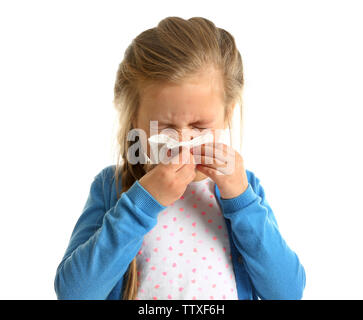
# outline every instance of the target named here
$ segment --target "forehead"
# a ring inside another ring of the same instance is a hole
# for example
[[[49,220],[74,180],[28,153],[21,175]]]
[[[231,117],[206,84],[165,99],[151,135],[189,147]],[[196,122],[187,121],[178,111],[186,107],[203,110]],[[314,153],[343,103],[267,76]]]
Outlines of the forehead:
[[[220,79],[209,74],[204,74],[187,80],[180,84],[157,84],[148,86],[141,95],[139,115],[148,120],[157,120],[161,122],[176,124],[177,123],[193,123],[199,121],[212,121],[223,116],[224,112],[222,86]]]

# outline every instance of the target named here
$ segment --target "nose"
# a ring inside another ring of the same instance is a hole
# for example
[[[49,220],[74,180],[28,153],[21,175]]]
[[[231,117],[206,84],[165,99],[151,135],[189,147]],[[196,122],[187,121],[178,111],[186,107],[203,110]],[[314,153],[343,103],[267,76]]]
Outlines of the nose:
[[[190,129],[188,130],[184,129],[186,130],[180,131],[178,132],[178,136],[179,142],[189,141],[193,139],[199,135],[200,135],[200,132],[194,129]]]

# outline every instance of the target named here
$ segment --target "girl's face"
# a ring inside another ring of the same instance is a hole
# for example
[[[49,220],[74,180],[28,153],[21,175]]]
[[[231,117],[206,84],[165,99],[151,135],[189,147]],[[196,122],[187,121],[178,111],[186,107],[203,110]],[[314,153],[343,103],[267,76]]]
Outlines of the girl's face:
[[[145,89],[141,97],[140,104],[136,120],[133,124],[133,128],[141,128],[150,138],[150,121],[158,121],[158,133],[165,129],[173,129],[179,134],[179,141],[187,139],[182,136],[182,132],[188,136],[188,132],[199,132],[205,129],[209,129],[214,136],[214,140],[217,141],[220,131],[215,129],[226,129],[227,123],[224,114],[224,108],[222,98],[222,85],[221,77],[215,72],[211,71],[189,79],[181,85],[176,85],[172,84],[164,85],[157,84],[149,86]],[[198,181],[206,178],[206,176],[196,169],[196,178],[192,181]],[[147,153],[150,158],[150,149],[148,145]],[[149,170],[153,167],[149,165]]]

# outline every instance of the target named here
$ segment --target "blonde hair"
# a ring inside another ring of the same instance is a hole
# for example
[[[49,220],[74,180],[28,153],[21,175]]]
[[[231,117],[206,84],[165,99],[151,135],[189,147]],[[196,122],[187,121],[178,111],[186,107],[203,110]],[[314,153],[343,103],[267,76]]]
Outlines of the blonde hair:
[[[118,68],[115,81],[113,102],[119,116],[117,138],[117,145],[118,149],[115,173],[117,196],[118,200],[122,193],[128,190],[136,180],[140,179],[148,171],[142,163],[132,164],[127,161],[127,151],[132,142],[127,140],[128,132],[133,129],[132,123],[136,118],[141,94],[147,85],[158,83],[168,83],[179,84],[193,75],[197,75],[202,71],[211,67],[220,72],[223,84],[223,97],[225,116],[231,129],[230,115],[233,103],[238,103],[241,108],[241,139],[242,137],[242,94],[244,82],[242,60],[233,36],[224,29],[216,27],[214,23],[204,17],[194,17],[187,19],[172,16],[165,18],[158,23],[157,27],[145,30],[135,38],[125,51],[123,59]],[[137,290],[139,285],[136,261],[136,256],[131,262],[124,278],[124,290],[122,300],[134,300],[137,295]],[[122,187],[119,191],[119,179],[121,175]]]

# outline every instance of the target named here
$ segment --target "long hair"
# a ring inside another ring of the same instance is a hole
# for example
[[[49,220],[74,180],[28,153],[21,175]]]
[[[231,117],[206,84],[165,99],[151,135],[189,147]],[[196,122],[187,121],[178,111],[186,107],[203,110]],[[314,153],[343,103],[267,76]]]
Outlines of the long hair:
[[[127,138],[129,131],[133,129],[132,122],[136,119],[140,98],[145,87],[150,84],[161,83],[181,84],[186,79],[212,67],[222,76],[224,111],[231,132],[230,116],[233,103],[238,103],[240,107],[240,132],[242,141],[242,94],[244,82],[242,59],[232,35],[222,28],[217,28],[213,22],[203,17],[194,17],[187,19],[171,16],[160,21],[156,27],[144,31],[134,38],[125,51],[123,59],[118,68],[114,88],[114,98],[113,102],[118,114],[117,149],[118,147],[115,174],[117,199],[148,171],[146,165],[139,162],[135,164],[128,163],[127,153],[131,143]],[[136,257],[131,262],[124,278],[124,290],[122,300],[134,300],[137,295],[137,290],[139,286]],[[120,176],[122,184],[121,191],[119,187]]]

